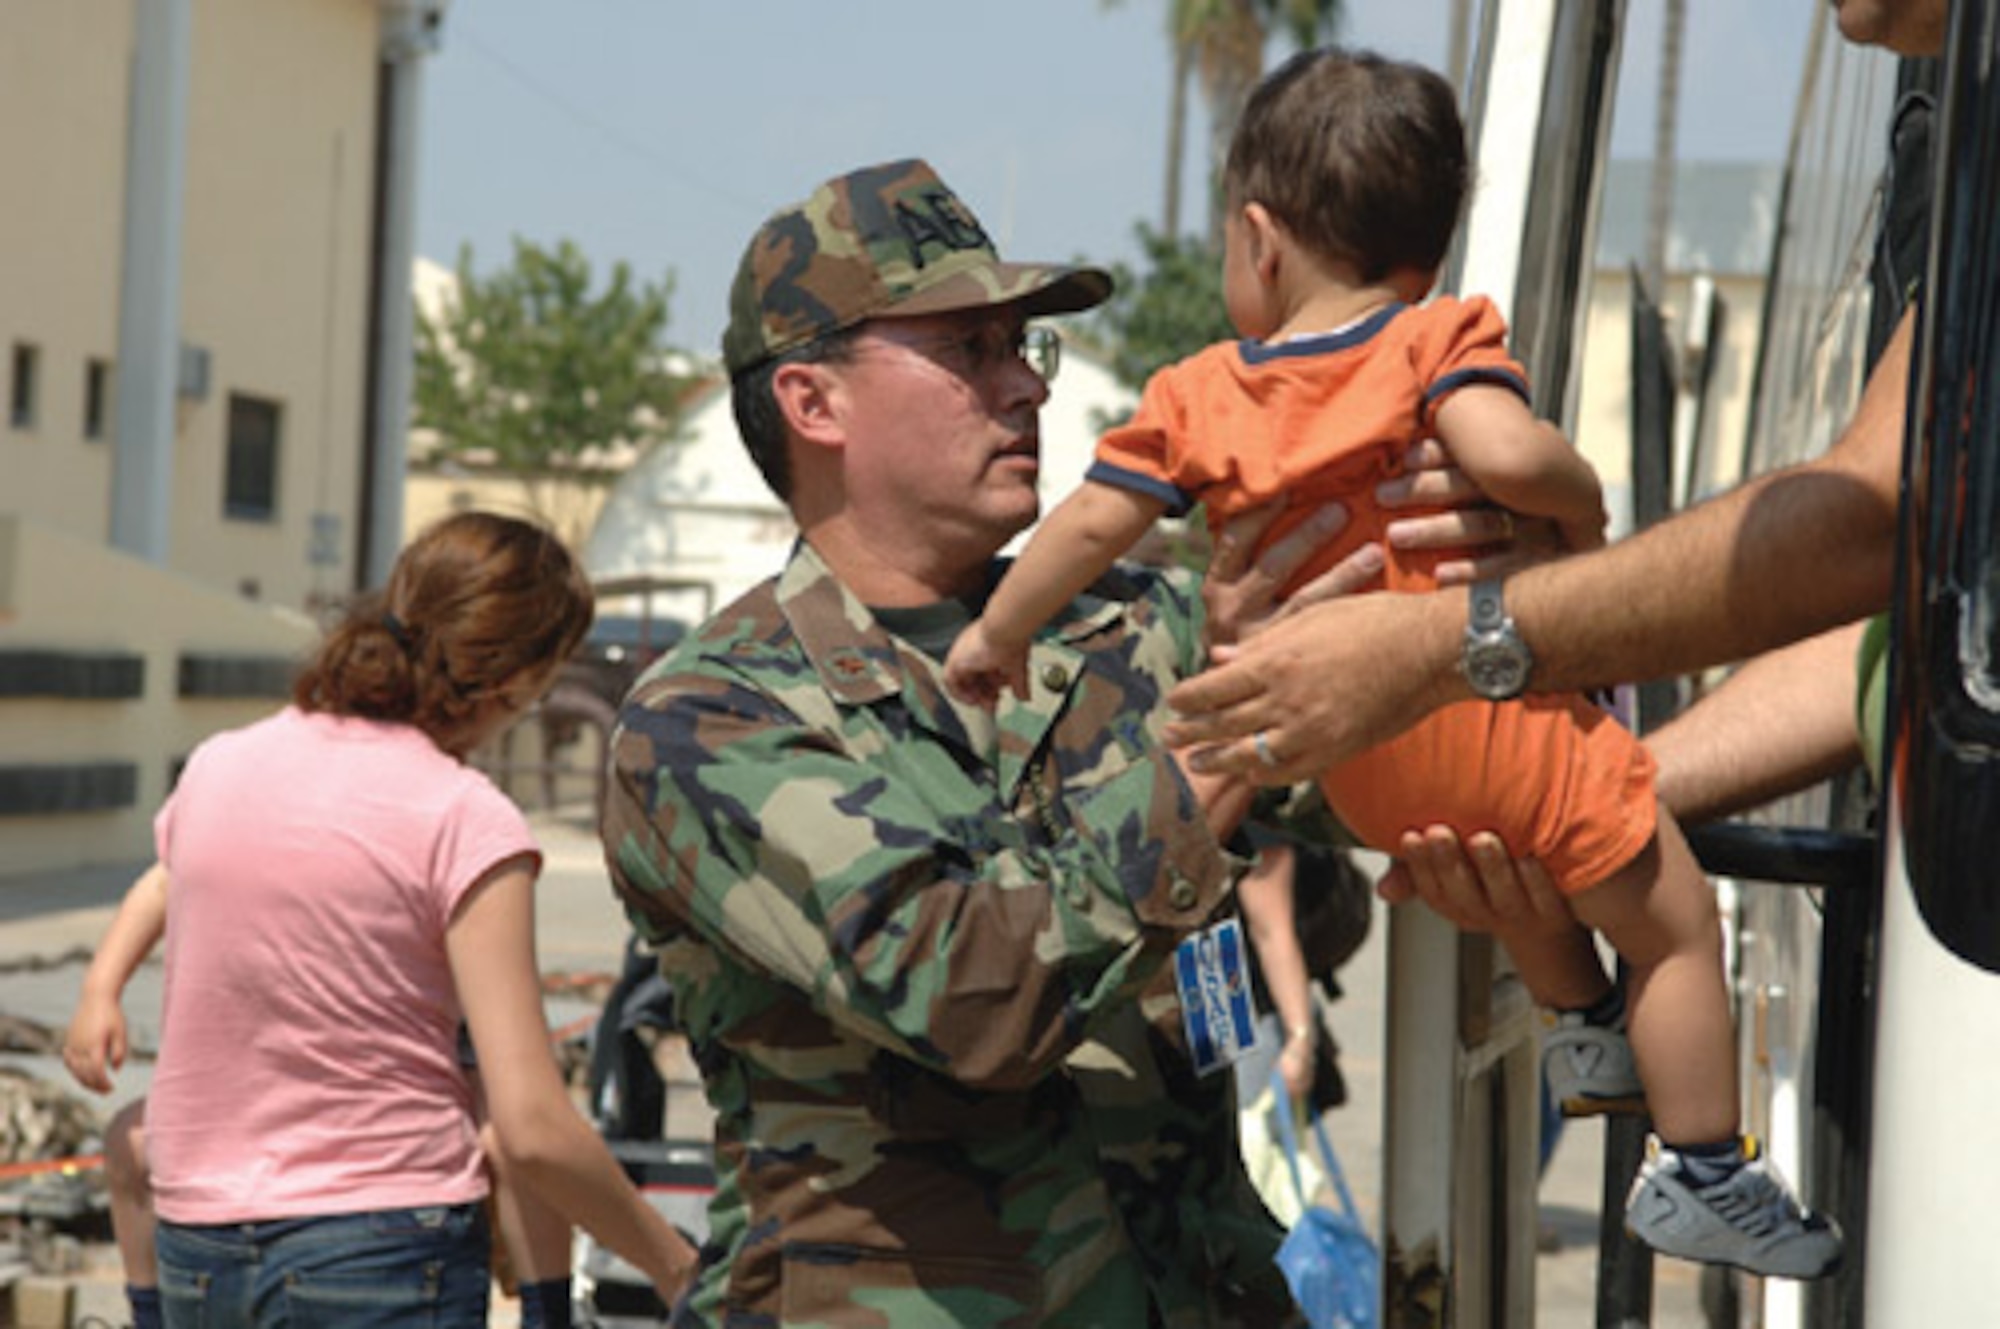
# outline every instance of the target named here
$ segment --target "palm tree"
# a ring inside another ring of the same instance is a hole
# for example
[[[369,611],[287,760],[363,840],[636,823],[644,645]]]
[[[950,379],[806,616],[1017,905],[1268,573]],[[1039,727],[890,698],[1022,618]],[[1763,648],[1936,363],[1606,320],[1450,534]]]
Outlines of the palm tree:
[[[1653,299],[1664,299],[1668,239],[1673,208],[1680,73],[1686,16],[1684,0],[1665,0],[1655,114],[1654,137],[1642,273]]]
[[[1208,236],[1219,246],[1222,209],[1215,190],[1242,107],[1264,68],[1264,50],[1271,35],[1283,34],[1294,47],[1307,48],[1336,35],[1346,15],[1343,0],[1168,0],[1169,42],[1174,57],[1168,123],[1165,197],[1161,233],[1168,238],[1178,234],[1189,78],[1197,78],[1210,115]]]
[[[1193,61],[1192,48],[1176,39],[1171,41],[1173,64],[1171,78],[1161,235],[1171,237],[1179,233],[1179,221],[1187,112],[1187,93]]]
[[[1194,70],[1209,111],[1209,200],[1207,233],[1211,246],[1220,246],[1224,202],[1217,189],[1233,136],[1248,96],[1264,72],[1265,49],[1271,36],[1282,35],[1293,48],[1306,49],[1336,36],[1346,14],[1342,0],[1172,0],[1175,44],[1192,50]]]
[[[1468,84],[1472,0],[1451,0],[1451,14],[1448,24],[1448,46],[1446,74],[1463,103],[1466,96]]]

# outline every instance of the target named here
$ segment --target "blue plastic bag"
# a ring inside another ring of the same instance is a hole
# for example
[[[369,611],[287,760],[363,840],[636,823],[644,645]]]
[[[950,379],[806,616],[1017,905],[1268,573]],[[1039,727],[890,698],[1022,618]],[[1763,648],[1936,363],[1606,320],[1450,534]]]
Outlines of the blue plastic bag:
[[[1290,1096],[1281,1080],[1273,1076],[1279,1137],[1300,1199],[1301,1216],[1280,1247],[1276,1260],[1297,1303],[1312,1329],[1376,1329],[1379,1314],[1380,1262],[1378,1250],[1362,1224],[1337,1157],[1318,1117],[1312,1123],[1328,1175],[1342,1206],[1340,1211],[1312,1203],[1304,1192],[1298,1160],[1298,1138]]]

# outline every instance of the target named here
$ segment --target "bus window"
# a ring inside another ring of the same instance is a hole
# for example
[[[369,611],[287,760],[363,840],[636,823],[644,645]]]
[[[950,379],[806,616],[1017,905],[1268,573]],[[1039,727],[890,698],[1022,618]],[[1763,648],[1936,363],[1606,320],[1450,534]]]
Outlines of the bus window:
[[[2000,973],[2000,891],[1991,868],[2000,851],[2000,397],[1993,377],[2000,368],[2000,89],[1986,44],[1961,31],[1954,41],[1936,144],[1935,244],[1925,296],[1912,399],[1913,446],[1897,634],[1895,754],[1905,787],[1900,812],[1909,882],[1923,919],[1942,945],[1967,962]]]

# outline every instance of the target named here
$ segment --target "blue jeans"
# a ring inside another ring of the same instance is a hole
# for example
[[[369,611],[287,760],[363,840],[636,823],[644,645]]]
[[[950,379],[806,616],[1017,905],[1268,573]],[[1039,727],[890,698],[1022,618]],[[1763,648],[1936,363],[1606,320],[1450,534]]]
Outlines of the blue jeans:
[[[159,1224],[157,1243],[163,1311],[169,1329],[307,1329],[311,1327],[424,1326],[483,1329],[488,1317],[490,1240],[482,1205],[474,1203],[310,1218],[213,1225]]]

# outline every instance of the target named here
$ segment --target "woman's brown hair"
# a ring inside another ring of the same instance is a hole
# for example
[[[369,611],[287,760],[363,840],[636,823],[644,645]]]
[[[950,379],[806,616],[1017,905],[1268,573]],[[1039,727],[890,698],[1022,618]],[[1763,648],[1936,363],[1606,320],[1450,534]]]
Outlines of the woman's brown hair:
[[[293,685],[293,702],[305,710],[409,723],[422,731],[450,751],[480,709],[514,678],[564,661],[582,640],[593,615],[593,594],[581,568],[559,539],[540,525],[491,513],[469,512],[446,517],[425,529],[401,552],[384,591],[361,598],[325,639]]]

